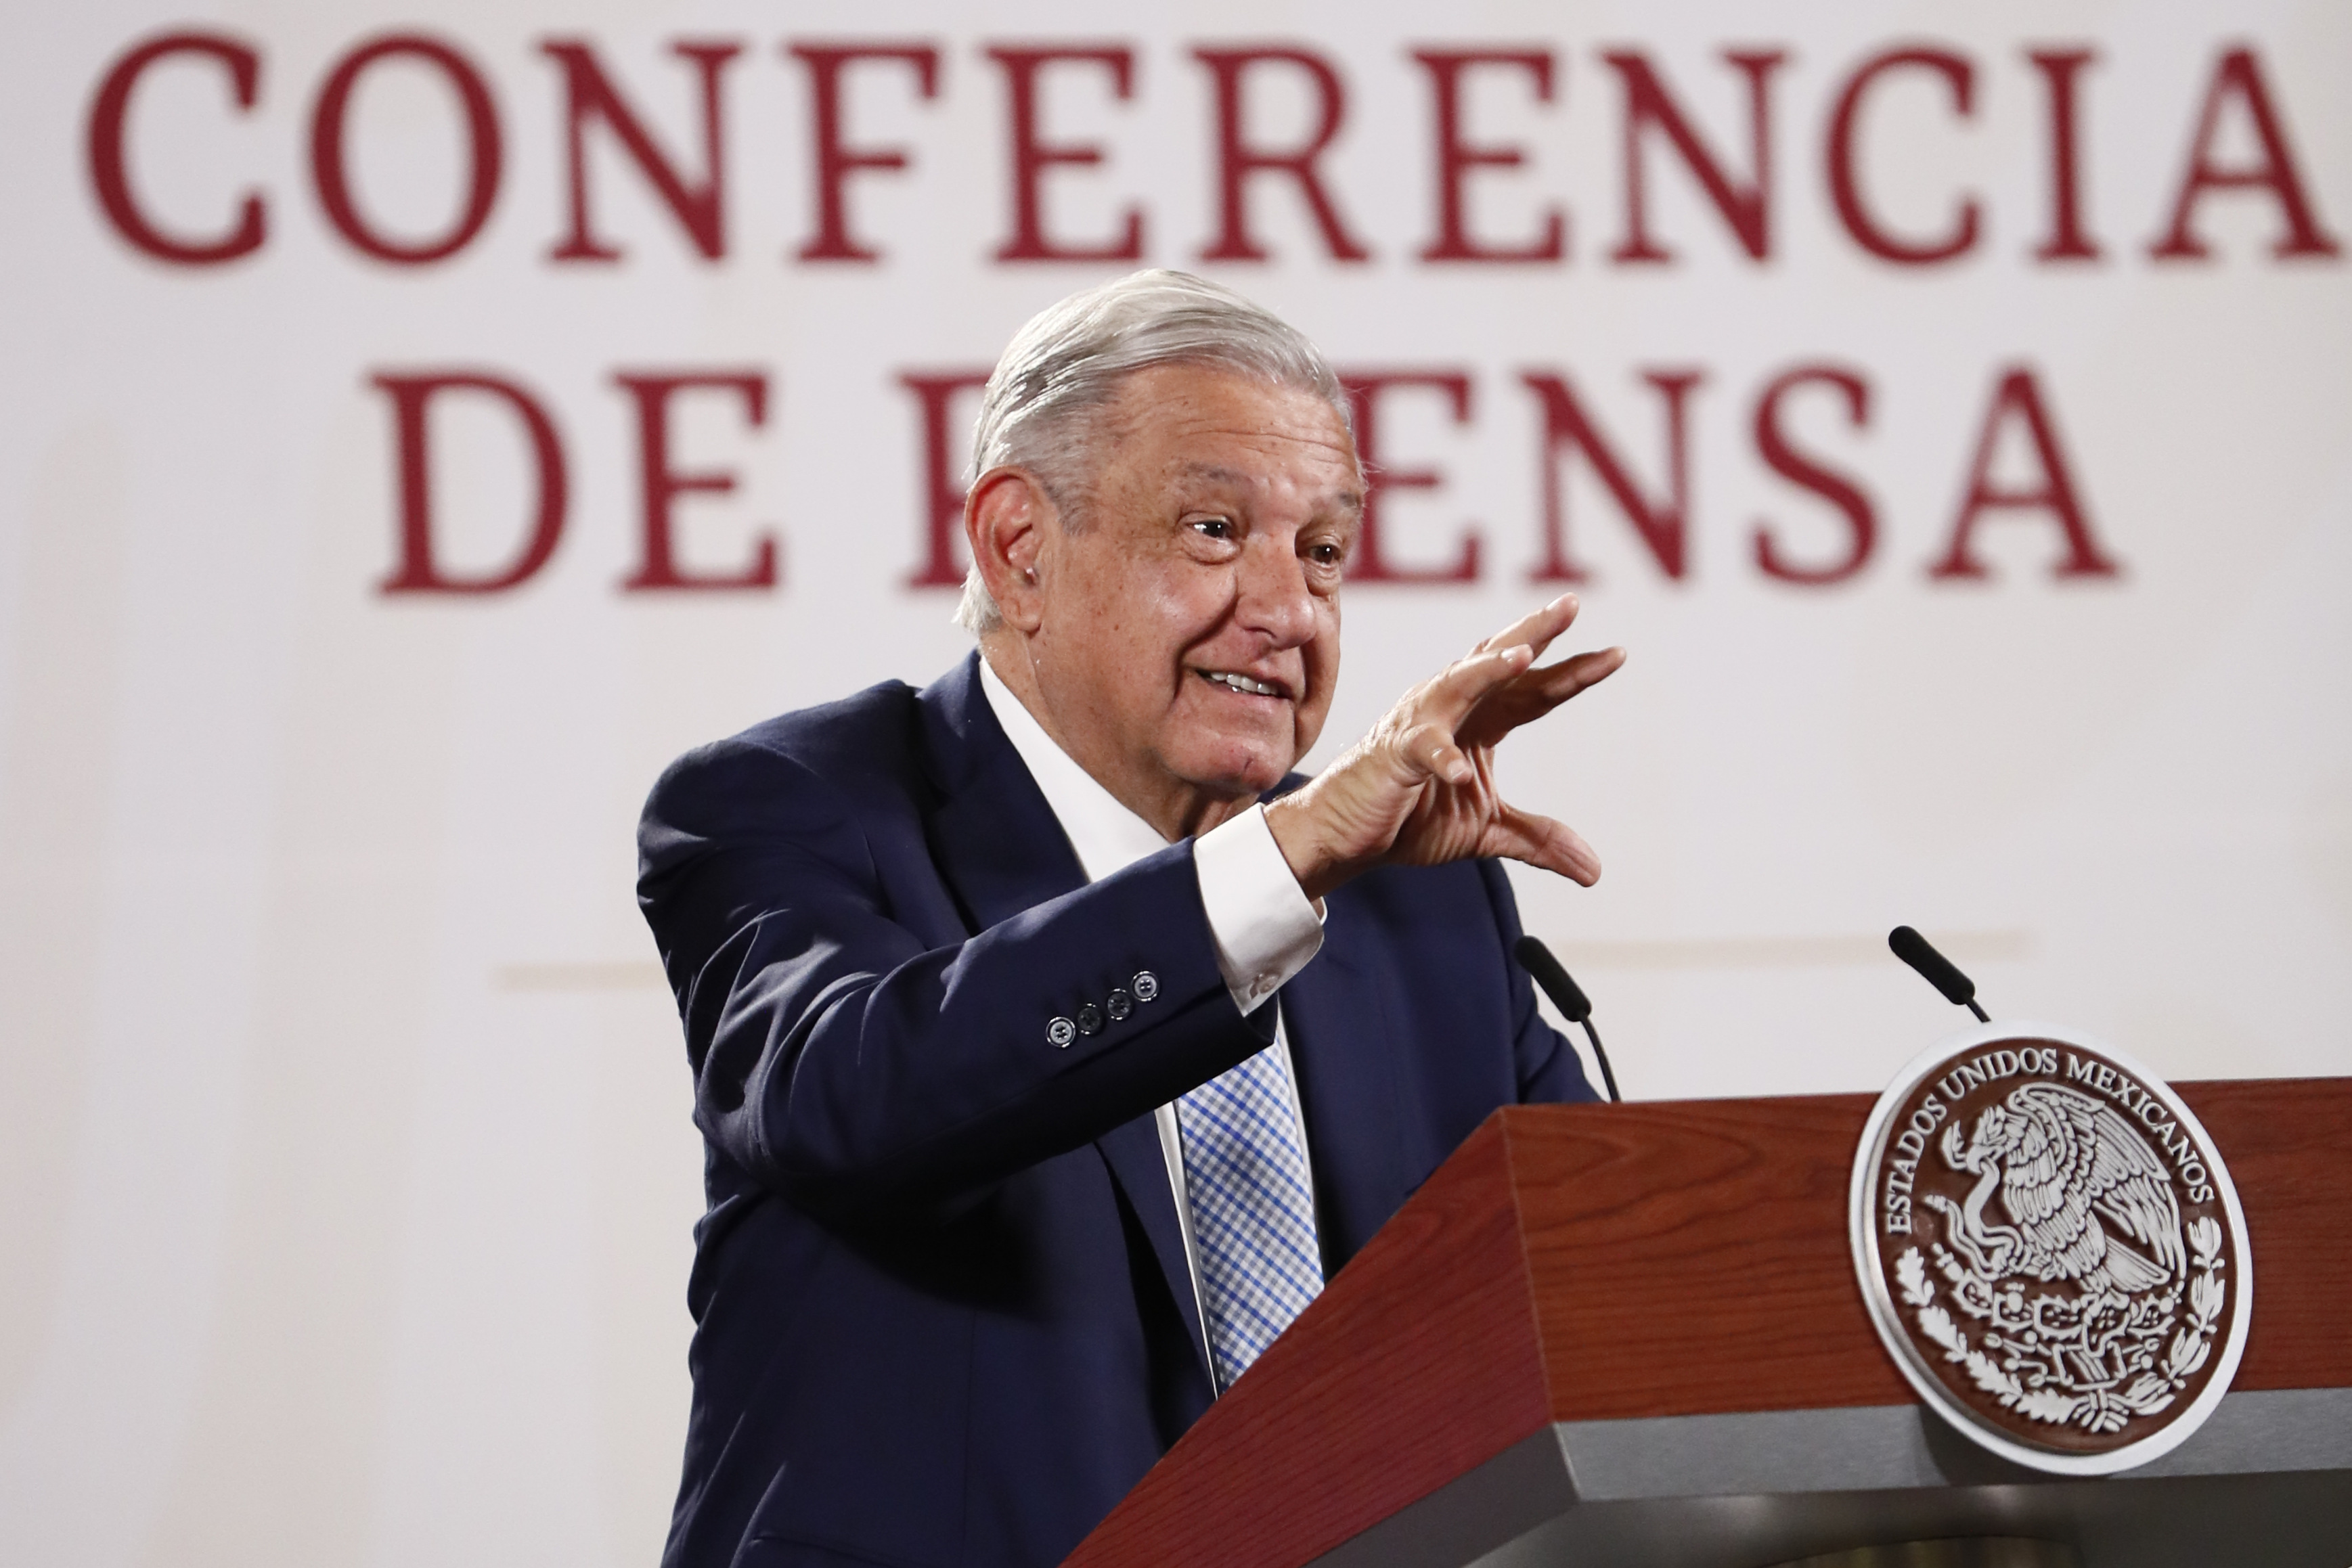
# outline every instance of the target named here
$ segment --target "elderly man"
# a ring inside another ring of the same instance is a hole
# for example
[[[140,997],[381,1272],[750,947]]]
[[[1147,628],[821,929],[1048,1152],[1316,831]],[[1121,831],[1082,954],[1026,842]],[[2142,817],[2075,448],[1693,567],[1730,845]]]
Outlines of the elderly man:
[[[960,618],[978,633],[978,653],[922,692],[894,683],[772,721],[680,759],[656,785],[641,824],[641,900],[680,1005],[706,1145],[709,1212],[697,1231],[693,1411],[667,1566],[1050,1564],[1064,1556],[1491,1109],[1512,1102],[1591,1097],[1580,1066],[1507,957],[1519,924],[1497,855],[1592,883],[1599,864],[1574,832],[1500,800],[1492,771],[1496,743],[1617,667],[1618,650],[1537,664],[1576,613],[1572,599],[1548,604],[1404,695],[1372,731],[1311,782],[1288,773],[1319,734],[1339,675],[1340,580],[1364,496],[1340,386],[1302,336],[1223,287],[1156,271],[1064,300],[1023,329],[986,387],[966,519],[974,566]]]

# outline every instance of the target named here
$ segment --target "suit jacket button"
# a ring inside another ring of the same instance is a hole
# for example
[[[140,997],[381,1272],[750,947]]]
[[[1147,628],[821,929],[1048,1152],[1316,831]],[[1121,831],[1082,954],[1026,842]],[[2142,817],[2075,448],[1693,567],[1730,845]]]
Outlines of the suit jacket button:
[[[1050,1044],[1056,1048],[1067,1048],[1076,1036],[1076,1028],[1069,1018],[1056,1016],[1050,1020],[1045,1035]]]
[[[1112,1022],[1123,1021],[1132,1014],[1135,1005],[1133,997],[1125,989],[1114,988],[1106,998],[1105,1009]]]
[[[1078,1009],[1076,1015],[1077,1030],[1082,1034],[1091,1036],[1099,1032],[1104,1026],[1104,1017],[1101,1009],[1091,1002]]]
[[[1149,1003],[1156,999],[1160,992],[1160,983],[1152,971],[1145,970],[1137,972],[1129,984],[1134,996],[1139,1001]]]

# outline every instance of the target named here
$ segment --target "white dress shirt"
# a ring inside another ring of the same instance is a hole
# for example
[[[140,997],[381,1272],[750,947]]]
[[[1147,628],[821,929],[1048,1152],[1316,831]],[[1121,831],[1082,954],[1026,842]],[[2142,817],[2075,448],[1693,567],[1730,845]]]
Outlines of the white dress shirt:
[[[1263,806],[1255,806],[1194,841],[1196,873],[1221,971],[1237,1009],[1245,1015],[1262,1005],[1316,955],[1322,943],[1321,914],[1304,894],[1265,821]],[[1069,841],[1089,882],[1106,877],[1169,845],[1160,831],[1123,804],[1060,747],[982,656],[979,662],[982,691],[999,724],[1024,761]],[[1198,1306],[1201,1275],[1185,1181],[1181,1132],[1172,1103],[1154,1113]],[[1281,1053],[1300,1146],[1306,1148],[1305,1129],[1279,1011],[1274,1049]]]

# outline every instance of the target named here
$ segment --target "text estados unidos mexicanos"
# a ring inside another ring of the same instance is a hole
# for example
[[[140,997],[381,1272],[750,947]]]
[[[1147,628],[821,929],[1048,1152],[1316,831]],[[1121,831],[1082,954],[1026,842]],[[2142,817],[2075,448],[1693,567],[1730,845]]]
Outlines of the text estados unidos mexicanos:
[[[1993,1050],[1957,1064],[1937,1082],[1931,1093],[1909,1113],[1894,1142],[1894,1156],[1887,1161],[1881,1206],[1881,1228],[1889,1234],[1908,1234],[1912,1228],[1912,1191],[1919,1162],[1926,1155],[1929,1140],[1967,1094],[1988,1082],[2020,1076],[2061,1079],[2109,1099],[2142,1125],[2176,1170],[2192,1204],[2210,1203],[2217,1193],[2192,1137],[2158,1095],[2103,1061],[2046,1046]]]

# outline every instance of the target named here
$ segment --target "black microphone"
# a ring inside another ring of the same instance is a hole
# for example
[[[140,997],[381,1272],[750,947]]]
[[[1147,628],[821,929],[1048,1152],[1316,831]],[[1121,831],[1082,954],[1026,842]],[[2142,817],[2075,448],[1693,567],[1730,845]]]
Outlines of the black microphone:
[[[1974,983],[1911,926],[1900,925],[1889,933],[1888,945],[1895,956],[1920,974],[1951,1003],[1967,1006],[1979,1021],[1990,1021],[1987,1014],[1976,1001]]]
[[[1622,1103],[1622,1097],[1599,1036],[1591,1021],[1591,1003],[1544,943],[1532,936],[1522,936],[1515,945],[1514,956],[1567,1020],[1581,1025],[1590,1040],[1612,1101]]]

